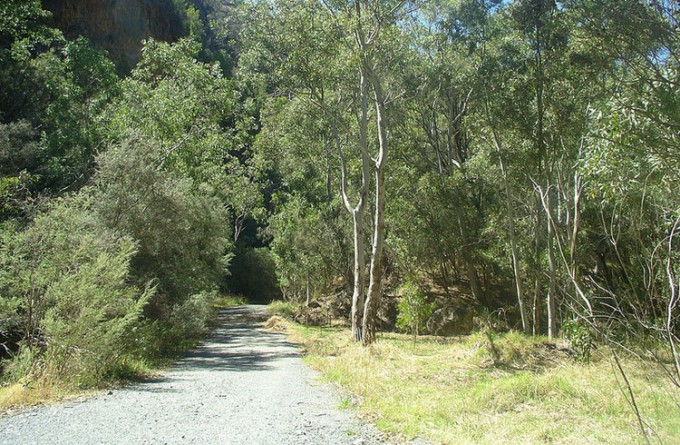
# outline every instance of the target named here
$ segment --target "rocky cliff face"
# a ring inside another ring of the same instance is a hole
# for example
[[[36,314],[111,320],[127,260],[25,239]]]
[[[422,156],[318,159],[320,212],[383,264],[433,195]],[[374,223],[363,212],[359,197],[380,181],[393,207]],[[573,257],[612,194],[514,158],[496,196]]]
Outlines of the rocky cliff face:
[[[87,37],[99,48],[107,50],[121,72],[129,71],[139,59],[142,40],[150,37],[164,41],[175,41],[184,34],[182,19],[172,0],[43,0],[43,7],[53,13],[53,24],[64,32],[67,38],[74,38],[81,35]]]

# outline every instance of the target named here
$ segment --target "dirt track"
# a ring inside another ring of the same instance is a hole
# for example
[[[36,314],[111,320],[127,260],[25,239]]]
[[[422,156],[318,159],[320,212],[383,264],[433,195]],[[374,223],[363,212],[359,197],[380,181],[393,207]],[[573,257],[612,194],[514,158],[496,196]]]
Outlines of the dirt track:
[[[81,402],[71,402],[57,406],[43,407],[0,419],[0,445],[36,444],[55,445],[68,444],[359,444],[384,443],[383,437],[371,426],[360,422],[349,411],[337,409],[341,399],[331,386],[319,382],[317,374],[302,364],[298,348],[286,341],[284,335],[259,330],[259,324],[266,316],[266,308],[259,306],[243,306],[224,310],[221,314],[221,325],[198,349],[180,361],[169,371],[154,381],[119,389]]]

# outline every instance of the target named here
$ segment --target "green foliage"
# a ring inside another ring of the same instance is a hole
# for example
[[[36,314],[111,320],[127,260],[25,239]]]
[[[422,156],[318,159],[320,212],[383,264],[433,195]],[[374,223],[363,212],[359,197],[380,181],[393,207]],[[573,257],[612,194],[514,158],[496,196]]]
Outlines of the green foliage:
[[[3,310],[18,318],[19,327],[25,334],[21,349],[30,349],[31,353],[23,352],[14,359],[18,362],[10,367],[11,373],[17,378],[19,368],[26,369],[29,355],[34,360],[32,372],[38,377],[52,379],[73,379],[75,384],[88,386],[98,383],[104,375],[113,371],[127,352],[130,331],[139,326],[142,310],[156,289],[146,286],[134,286],[129,283],[131,260],[137,250],[133,240],[101,225],[91,210],[93,203],[92,197],[85,192],[77,196],[61,200],[42,213],[28,229],[3,238],[0,253],[5,272],[0,277],[0,297],[3,301]]]
[[[274,236],[271,245],[272,256],[276,266],[276,273],[282,290],[287,298],[298,301],[304,297],[309,279],[312,293],[316,295],[331,291],[337,276],[342,274],[348,269],[347,258],[343,254],[343,236],[346,236],[338,213],[333,211],[334,203],[311,205],[297,196],[290,196],[286,201],[277,207],[277,213],[270,217],[269,232]]]
[[[236,222],[261,213],[262,197],[256,169],[247,150],[255,124],[247,104],[242,105],[231,81],[223,77],[218,66],[196,61],[201,46],[186,39],[172,45],[149,41],[138,68],[124,81],[118,79],[112,62],[82,37],[69,41],[45,25],[48,15],[37,1],[19,2],[12,0],[0,4],[0,240],[0,340],[16,357],[4,367],[14,380],[31,373],[35,378],[89,386],[136,369],[135,360],[184,348],[205,332],[215,293],[229,267],[232,232],[242,229]],[[200,38],[201,15],[186,2],[180,1],[193,36]],[[56,196],[68,191],[78,192],[62,200],[34,200],[37,195]],[[34,220],[36,203],[48,205]]]
[[[26,199],[29,190],[33,189],[40,176],[35,173],[40,167],[42,155],[37,140],[37,133],[29,121],[19,120],[5,124],[0,123],[0,221],[10,217],[16,217],[26,210]]]
[[[3,272],[0,276],[3,317],[8,314],[6,331],[25,331],[24,348],[36,349],[35,377],[69,380],[78,385],[91,386],[107,376],[116,375],[118,366],[136,354],[153,356],[182,348],[204,333],[211,314],[213,294],[225,272],[229,242],[223,206],[189,181],[158,169],[158,152],[153,145],[132,139],[111,148],[98,159],[100,167],[93,186],[55,204],[25,231],[3,235],[2,254]]]
[[[11,360],[7,360],[1,363],[3,366],[2,371],[2,381],[10,383],[24,381],[33,376],[36,371],[36,366],[40,361],[40,355],[39,351],[27,347],[23,347],[13,356]]]
[[[173,45],[150,40],[144,46],[142,58],[137,66],[121,85],[122,95],[116,100],[111,102],[102,116],[107,140],[119,142],[134,134],[155,144],[158,149],[156,167],[206,185],[230,209],[234,240],[238,238],[247,218],[261,219],[264,215],[260,165],[250,152],[251,134],[256,125],[248,102],[241,103],[233,81],[224,77],[218,65],[202,63],[197,60],[200,44],[190,39],[183,39]]]
[[[575,358],[579,361],[586,363],[590,362],[592,356],[592,352],[595,347],[595,339],[591,328],[581,319],[573,319],[565,322],[562,327],[562,332],[564,336],[570,343],[576,354]]]
[[[115,67],[104,53],[93,48],[92,44],[82,37],[61,47],[41,54],[31,62],[45,91],[44,92],[50,99],[46,106],[36,114],[44,131],[41,143],[45,158],[40,186],[55,190],[66,189],[75,190],[89,179],[94,172],[95,151],[101,147],[102,127],[98,117],[103,111],[108,102],[119,94],[119,80],[115,73]]]
[[[350,201],[357,201],[361,167],[357,149],[365,133],[368,153],[375,156],[377,146],[371,88],[382,84],[387,97],[385,120],[389,126],[390,162],[386,229],[390,263],[407,275],[423,275],[450,299],[473,297],[483,313],[516,304],[513,261],[526,306],[535,305],[533,324],[539,334],[545,329],[546,295],[554,296],[555,318],[604,317],[624,326],[610,329],[633,337],[651,325],[667,339],[672,333],[674,284],[680,275],[677,123],[679,119],[677,7],[670,1],[606,0],[463,0],[422,3],[414,14],[390,1],[376,2],[359,18],[349,3],[290,0],[242,3],[236,8],[214,0],[172,1],[190,37],[171,44],[147,40],[138,66],[124,79],[119,79],[108,56],[81,37],[69,41],[48,25],[49,16],[39,1],[4,0],[0,8],[0,344],[23,338],[22,348],[5,370],[17,378],[29,371],[77,377],[86,385],[130,362],[130,354],[156,355],[188,345],[204,330],[214,290],[224,283],[230,265],[232,290],[266,299],[282,292],[292,300],[300,299],[308,288],[315,297],[352,283],[349,220],[338,197],[341,149],[346,161]],[[400,328],[417,334],[428,305],[423,294],[407,281],[400,311]],[[592,335],[582,322],[566,322],[565,333],[583,361],[591,355]],[[369,88],[368,126],[360,129],[362,110],[358,71],[380,79]],[[240,48],[238,82],[223,72],[235,59],[234,48]],[[363,28],[371,42],[363,52],[355,46]],[[373,178],[368,178],[367,209],[374,203]],[[367,234],[374,221],[368,211],[362,221]],[[378,14],[382,20],[371,38],[371,22]],[[62,201],[49,200],[73,192]]]
[[[422,330],[435,308],[435,302],[428,302],[428,297],[413,281],[407,281],[402,287],[402,296],[398,304],[397,327],[403,331],[411,333],[415,342],[417,337]]]
[[[15,60],[23,60],[30,56],[30,52],[35,50],[37,46],[47,46],[62,38],[61,33],[57,30],[46,25],[51,13],[43,9],[40,0],[5,0],[0,5],[0,53],[5,56],[5,51],[10,51],[11,58]]]
[[[216,287],[228,266],[229,230],[225,223],[227,216],[224,208],[218,199],[208,196],[205,190],[191,181],[159,168],[163,154],[156,145],[137,138],[132,138],[112,147],[98,158],[99,170],[96,176],[96,212],[103,222],[112,229],[128,234],[137,242],[138,250],[132,261],[134,277],[138,283],[157,281],[158,295],[151,303],[151,310],[163,311],[181,303],[191,295]]]
[[[168,351],[182,351],[195,344],[197,339],[208,333],[208,324],[213,314],[213,308],[212,303],[216,296],[215,292],[203,292],[190,296],[183,302],[172,307],[169,315],[164,322],[168,327],[167,332],[153,340],[158,342],[161,338],[165,347],[162,351],[164,353]]]
[[[121,98],[111,103],[102,117],[106,127],[106,135],[109,140],[121,141],[132,133],[141,134],[156,143],[162,153],[159,164],[201,182],[213,183],[216,187],[223,180],[228,170],[222,167],[228,162],[239,163],[230,151],[237,149],[238,139],[231,137],[234,130],[225,126],[227,122],[235,122],[236,96],[231,80],[223,78],[219,66],[199,63],[196,59],[201,44],[186,38],[174,44],[170,44],[149,40],[143,49],[142,58],[129,77],[123,81]]]

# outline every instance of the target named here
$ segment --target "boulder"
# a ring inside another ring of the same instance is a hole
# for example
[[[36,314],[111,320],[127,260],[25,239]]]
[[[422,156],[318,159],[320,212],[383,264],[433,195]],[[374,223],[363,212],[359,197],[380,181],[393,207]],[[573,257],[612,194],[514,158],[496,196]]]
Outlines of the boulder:
[[[443,336],[461,335],[465,335],[469,334],[473,331],[475,311],[471,306],[445,306],[434,311],[428,320],[426,325],[428,330],[431,334]]]

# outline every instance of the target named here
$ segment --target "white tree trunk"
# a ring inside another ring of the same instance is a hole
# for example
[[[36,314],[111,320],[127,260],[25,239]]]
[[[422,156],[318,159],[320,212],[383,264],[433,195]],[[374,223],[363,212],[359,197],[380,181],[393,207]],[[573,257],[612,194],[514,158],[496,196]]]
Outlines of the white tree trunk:
[[[306,276],[306,306],[309,307],[311,303],[311,297],[310,278],[309,271],[307,271]]]
[[[382,278],[382,263],[385,229],[384,221],[385,205],[385,170],[388,146],[385,113],[385,102],[380,81],[370,65],[363,68],[367,68],[367,75],[373,89],[376,109],[376,125],[377,123],[379,149],[375,164],[375,211],[373,233],[373,242],[371,256],[369,286],[365,304],[363,326],[363,337],[362,342],[366,345],[372,343],[375,339],[376,318],[381,296]]]
[[[363,340],[362,326],[364,317],[365,294],[364,289],[364,271],[365,265],[363,235],[363,220],[368,191],[368,179],[370,172],[370,158],[368,152],[368,114],[367,81],[364,74],[360,72],[360,102],[361,107],[359,119],[359,137],[358,146],[362,160],[361,181],[358,200],[355,206],[351,204],[347,189],[347,168],[336,126],[333,126],[334,136],[341,161],[342,174],[341,183],[341,191],[344,204],[348,212],[352,215],[353,229],[354,265],[353,270],[354,276],[351,313],[352,337],[357,342]]]
[[[353,225],[354,255],[354,278],[351,313],[352,335],[353,340],[358,342],[363,340],[362,327],[365,300],[364,295],[364,269],[365,265],[363,239],[362,237],[363,225],[363,206],[362,204],[361,211],[352,211]]]
[[[513,269],[513,273],[515,281],[518,306],[520,313],[523,331],[527,335],[529,332],[529,325],[527,313],[525,305],[525,300],[520,272],[519,257],[516,241],[514,208],[512,202],[512,195],[507,172],[503,159],[501,145],[496,130],[492,124],[492,129],[493,137],[499,160],[499,166],[501,170],[504,186],[506,202],[507,218],[507,224],[510,240]]]

